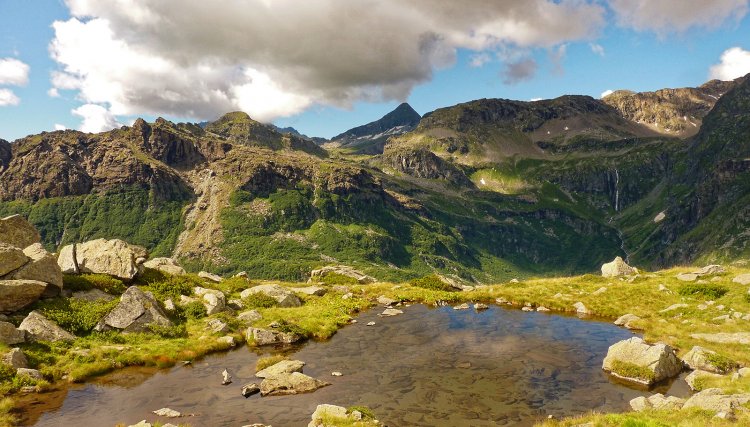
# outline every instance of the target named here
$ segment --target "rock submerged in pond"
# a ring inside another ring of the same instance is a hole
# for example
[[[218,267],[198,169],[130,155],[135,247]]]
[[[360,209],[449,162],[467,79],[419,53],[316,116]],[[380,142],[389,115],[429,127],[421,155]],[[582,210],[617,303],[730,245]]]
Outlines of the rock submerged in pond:
[[[261,396],[285,395],[289,395],[313,392],[322,387],[330,385],[330,383],[316,379],[298,372],[294,372],[290,374],[280,375],[264,379],[260,385]]]
[[[247,398],[251,396],[260,392],[260,387],[255,383],[251,383],[243,386],[241,390],[241,393],[243,397]]]
[[[259,285],[242,291],[240,295],[242,299],[248,298],[251,295],[260,293],[275,299],[280,307],[298,307],[302,305],[302,300],[290,290],[275,284],[271,284],[269,285]]]
[[[302,372],[305,365],[305,362],[298,360],[283,360],[277,363],[257,372],[255,376],[259,378],[268,378],[281,375],[286,375],[295,372]]]
[[[304,337],[293,333],[283,332],[251,327],[246,330],[246,338],[248,342],[253,341],[256,346],[260,346],[278,344],[290,344],[301,340]]]
[[[97,331],[104,331],[113,329],[117,329],[127,332],[142,332],[149,331],[151,325],[164,327],[168,327],[172,326],[172,322],[168,319],[151,293],[144,292],[135,286],[130,286],[123,294],[118,305],[103,318],[100,321],[94,328]]]
[[[602,277],[613,277],[626,276],[638,274],[638,269],[630,266],[618,255],[612,262],[603,264],[601,267],[601,271]]]
[[[670,346],[662,343],[650,345],[637,336],[629,339],[621,341],[610,346],[601,368],[619,378],[638,383],[648,385],[676,376],[681,372],[683,365]],[[623,371],[622,367],[631,368]],[[634,374],[644,374],[636,376],[630,376]]]
[[[28,341],[34,342],[39,341],[47,341],[51,342],[60,341],[72,341],[76,337],[63,329],[54,322],[49,320],[40,313],[36,311],[31,311],[19,326],[19,330],[26,332]]]

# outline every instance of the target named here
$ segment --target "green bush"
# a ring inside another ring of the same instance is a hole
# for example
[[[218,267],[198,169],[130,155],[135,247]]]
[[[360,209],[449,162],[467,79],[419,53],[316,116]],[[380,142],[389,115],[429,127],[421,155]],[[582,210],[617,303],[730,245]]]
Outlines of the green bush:
[[[321,277],[321,282],[324,284],[333,286],[336,285],[355,285],[359,283],[355,278],[334,272],[330,272]]]
[[[278,305],[278,301],[274,298],[265,294],[258,292],[260,293],[251,294],[242,300],[246,307],[251,308],[267,308],[274,307]]]
[[[694,283],[687,283],[681,285],[677,292],[681,295],[686,296],[700,295],[712,299],[717,299],[726,294],[729,290],[728,288],[722,285],[708,283],[704,284]]]
[[[34,308],[40,312],[47,318],[55,322],[64,329],[76,335],[83,335],[89,333],[99,321],[117,305],[118,300],[105,301],[101,300],[97,301],[88,301],[77,299],[71,299],[59,297],[51,299],[41,300],[34,304]]]
[[[122,294],[127,288],[121,280],[104,274],[93,274],[71,275],[66,274],[63,278],[64,285],[64,289],[69,289],[72,291],[84,291],[94,289],[98,289],[111,294]]]
[[[0,382],[2,382],[11,381],[15,376],[16,369],[14,369],[11,365],[4,363],[0,363]]]
[[[458,290],[446,283],[439,277],[435,274],[427,276],[420,278],[411,280],[409,283],[414,286],[431,290],[444,291],[456,291]]]
[[[277,330],[284,333],[294,334],[299,336],[306,337],[309,335],[308,331],[296,324],[287,321],[282,319],[278,323]]]
[[[162,326],[160,325],[152,324],[148,326],[148,327],[151,332],[164,338],[180,338],[188,336],[187,330],[185,325]]]
[[[187,304],[182,308],[182,312],[185,318],[190,319],[199,319],[203,318],[207,316],[207,311],[204,305],[199,301],[194,301]]]
[[[194,287],[203,285],[202,283],[189,276],[170,276],[161,280],[150,282],[145,288],[151,291],[158,299],[163,300],[170,298],[179,300],[180,295],[192,295]]]
[[[727,373],[737,367],[737,363],[730,359],[724,356],[717,353],[714,354],[710,353],[706,355],[706,360],[711,364],[715,366],[719,370],[723,373]]]

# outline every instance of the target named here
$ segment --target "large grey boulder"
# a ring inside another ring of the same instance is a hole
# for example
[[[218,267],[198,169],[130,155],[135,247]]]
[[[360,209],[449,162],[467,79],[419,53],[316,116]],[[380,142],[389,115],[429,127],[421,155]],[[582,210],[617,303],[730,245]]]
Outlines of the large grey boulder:
[[[75,250],[75,257],[79,271],[82,273],[92,273],[107,274],[128,281],[133,279],[139,274],[140,270],[138,261],[144,259],[148,255],[146,250],[140,246],[131,245],[124,241],[117,239],[108,240],[104,239],[97,239],[76,245]]]
[[[154,269],[168,274],[175,275],[182,275],[187,274],[183,267],[179,265],[176,260],[172,258],[162,257],[158,257],[148,260],[142,265],[147,268]]]
[[[603,264],[601,267],[601,272],[603,277],[613,277],[626,276],[638,274],[638,269],[630,266],[618,255],[612,262]]]
[[[38,242],[27,247],[23,251],[24,255],[30,260],[22,267],[5,277],[6,279],[15,280],[36,280],[49,284],[44,292],[44,296],[54,296],[59,294],[63,287],[63,275],[55,257],[50,253]]]
[[[8,313],[17,311],[35,302],[40,298],[47,288],[47,283],[34,280],[0,280],[0,312]]]
[[[208,316],[225,310],[226,306],[226,298],[222,291],[198,287],[194,287],[194,294],[202,299],[201,301],[206,309]]]
[[[602,368],[613,375],[631,381],[649,385],[676,376],[681,372],[683,365],[670,346],[660,343],[650,345],[637,336],[617,343],[609,347],[607,354],[603,362]],[[647,377],[634,377],[626,375],[616,368],[624,364],[652,372]]]
[[[290,374],[294,372],[302,372],[305,365],[305,362],[297,360],[284,360],[255,373],[256,377],[261,378],[270,378],[275,376],[284,375]]]
[[[276,376],[264,379],[260,384],[261,396],[276,395],[291,395],[312,392],[324,386],[330,385],[330,383],[316,379],[298,372]]]
[[[151,325],[166,327],[172,326],[172,322],[165,315],[151,293],[141,291],[138,287],[130,286],[121,297],[119,304],[96,325],[95,330],[100,331],[115,329],[123,330],[125,332],[139,332],[148,331]]]
[[[246,330],[246,339],[248,342],[252,342],[257,346],[280,344],[290,344],[301,340],[303,337],[296,334],[251,327]]]
[[[41,243],[41,238],[36,228],[20,215],[14,215],[0,219],[0,242],[19,248],[25,248],[35,243]]]
[[[300,298],[288,289],[275,284],[269,285],[259,285],[242,291],[240,297],[244,299],[254,294],[261,293],[273,298],[277,301],[280,307],[297,307],[302,305],[302,302]]]
[[[64,246],[60,249],[57,260],[58,265],[64,274],[80,274],[76,258],[76,245],[74,244]]]
[[[28,361],[25,355],[20,348],[13,348],[2,356],[2,362],[6,364],[11,366],[16,369],[23,368],[28,368]]]
[[[12,324],[8,322],[0,321],[0,342],[5,344],[10,345],[22,343],[26,341],[26,335],[24,331],[18,329]]]
[[[28,341],[72,341],[76,337],[63,329],[56,323],[46,318],[40,313],[36,311],[31,311],[18,327],[18,329],[26,332]]]
[[[729,370],[730,370],[735,366],[717,366],[716,362],[717,354],[715,351],[709,350],[699,346],[694,346],[683,358],[683,360],[691,369],[712,372],[719,374],[725,374]]]
[[[20,248],[3,243],[0,242],[0,277],[1,277],[21,267],[27,263],[29,259]]]
[[[690,397],[684,404],[683,409],[694,408],[699,408],[703,410],[714,412],[723,412],[733,414],[737,409],[750,402],[750,394],[741,394],[729,395],[723,394],[723,390],[716,388],[711,388],[699,392]]]

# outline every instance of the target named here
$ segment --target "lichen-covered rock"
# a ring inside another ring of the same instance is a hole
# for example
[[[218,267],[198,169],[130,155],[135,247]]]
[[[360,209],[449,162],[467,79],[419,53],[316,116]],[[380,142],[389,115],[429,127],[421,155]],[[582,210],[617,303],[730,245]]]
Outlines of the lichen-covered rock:
[[[717,360],[720,359],[716,352],[699,346],[694,346],[683,358],[683,360],[691,369],[712,372],[720,374],[725,374],[734,367],[734,364],[727,360],[725,364],[717,364]]]
[[[609,347],[607,354],[603,362],[602,368],[606,371],[621,378],[635,382],[649,385],[676,376],[681,372],[683,365],[670,346],[661,343],[650,345],[637,336],[617,343]],[[631,376],[617,367],[631,366],[640,371],[649,372],[648,376]]]
[[[715,412],[725,412],[730,414],[734,413],[737,409],[750,402],[750,394],[741,394],[729,395],[723,394],[723,390],[716,388],[711,388],[699,392],[690,397],[685,403],[683,409],[694,408],[699,408],[703,410]]]
[[[8,245],[23,249],[35,243],[40,243],[41,239],[40,235],[34,226],[27,221],[26,219],[19,215],[13,215],[0,219],[0,242],[4,243]]]
[[[187,274],[183,267],[179,265],[176,260],[172,258],[162,257],[158,257],[144,262],[143,266],[147,268],[154,269],[168,274],[175,275],[182,275]]]
[[[333,273],[353,278],[360,284],[365,284],[374,283],[376,279],[361,272],[349,266],[327,266],[320,269],[312,270],[310,280],[315,281],[321,280],[326,274]]]
[[[58,265],[64,274],[80,274],[76,258],[76,245],[74,244],[64,246],[60,249],[57,260]]]
[[[299,341],[303,338],[299,335],[287,332],[283,332],[251,327],[246,330],[246,340],[249,342],[254,342],[255,345],[259,346],[277,344],[290,344]]]
[[[6,277],[7,279],[16,280],[34,280],[44,282],[48,284],[43,296],[55,296],[59,294],[63,287],[63,279],[62,272],[55,257],[50,253],[38,242],[27,247],[22,251],[29,260],[25,265]]]
[[[124,241],[117,239],[108,240],[104,239],[97,239],[76,245],[75,252],[75,257],[77,262],[78,268],[81,273],[97,273],[110,275],[128,281],[133,279],[139,274],[140,270],[138,260],[147,256],[147,251],[142,247],[131,245]]]
[[[276,376],[290,374],[294,372],[302,372],[305,365],[305,362],[297,360],[283,360],[260,371],[255,374],[257,378],[268,378]]]
[[[206,309],[208,316],[225,310],[226,306],[226,298],[222,291],[198,287],[194,287],[194,294],[201,298],[202,303]]]
[[[0,342],[5,344],[10,345],[22,343],[26,341],[26,335],[24,331],[18,329],[12,324],[8,322],[0,321]]]
[[[34,280],[0,280],[0,312],[8,313],[17,311],[35,302],[40,298],[47,288],[47,283]]]
[[[18,327],[18,329],[26,332],[28,341],[48,341],[52,342],[57,341],[71,341],[75,339],[75,336],[61,328],[58,324],[46,318],[40,313],[36,311],[31,311]]]
[[[601,272],[603,277],[613,277],[633,275],[638,273],[637,269],[628,265],[621,257],[617,256],[612,262],[603,264],[601,267]]]
[[[263,317],[262,316],[258,311],[253,309],[254,310],[249,310],[241,313],[237,316],[238,320],[245,322],[249,324],[261,319]]]
[[[288,289],[274,284],[268,285],[261,285],[246,289],[241,292],[241,298],[245,299],[251,295],[261,293],[273,298],[277,301],[280,307],[297,307],[302,305],[302,302],[300,298]]]
[[[685,381],[691,390],[695,391],[699,388],[697,383],[703,378],[720,378],[721,375],[714,373],[701,370],[695,370],[689,374],[685,377]]]
[[[338,419],[346,420],[348,416],[346,408],[339,406],[327,404],[319,404],[311,417],[312,418],[307,427],[326,427],[323,420]]]
[[[292,372],[294,373],[275,376],[264,379],[260,384],[261,396],[276,395],[291,395],[312,392],[324,386],[330,385],[330,383],[316,379],[298,372]]]
[[[16,369],[23,368],[28,368],[28,361],[22,350],[19,348],[13,348],[2,356],[2,362],[6,364],[11,366]]]
[[[123,330],[125,332],[139,332],[148,331],[151,325],[166,327],[172,326],[172,322],[168,319],[161,309],[158,303],[150,293],[144,292],[137,287],[131,285],[121,297],[119,304],[96,325],[95,330],[100,331],[115,329]]]
[[[0,277],[1,277],[21,267],[27,263],[29,259],[20,248],[0,242]]]

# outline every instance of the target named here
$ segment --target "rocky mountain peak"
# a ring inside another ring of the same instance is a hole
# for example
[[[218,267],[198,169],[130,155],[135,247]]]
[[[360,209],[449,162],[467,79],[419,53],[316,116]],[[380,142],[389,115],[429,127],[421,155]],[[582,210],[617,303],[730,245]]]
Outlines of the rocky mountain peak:
[[[378,154],[382,153],[386,142],[390,137],[401,135],[414,129],[419,123],[421,116],[407,103],[402,103],[395,109],[377,120],[361,126],[356,127],[336,136],[331,139],[330,147],[348,147],[359,153],[374,154]]]

